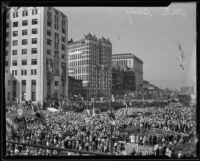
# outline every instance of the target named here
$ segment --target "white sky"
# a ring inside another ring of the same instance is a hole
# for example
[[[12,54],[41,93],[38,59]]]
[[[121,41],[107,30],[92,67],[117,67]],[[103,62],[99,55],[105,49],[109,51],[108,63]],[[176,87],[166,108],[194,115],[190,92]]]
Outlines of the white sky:
[[[68,39],[72,38],[75,40],[79,40],[83,35],[89,33],[94,34],[99,37],[103,36],[111,40],[113,47],[113,53],[131,52],[144,61],[144,79],[149,81],[160,87],[165,88],[166,86],[173,89],[183,86],[193,86],[194,72],[197,69],[195,64],[196,58],[194,53],[196,46],[196,3],[192,3],[174,3],[169,6],[168,9],[176,9],[177,14],[171,15],[164,15],[166,11],[165,7],[55,7],[68,16]],[[177,59],[178,55],[178,41],[186,53],[185,66],[184,72],[180,67]],[[149,11],[150,15],[135,13],[140,9]],[[132,11],[132,14],[128,14],[128,12]]]

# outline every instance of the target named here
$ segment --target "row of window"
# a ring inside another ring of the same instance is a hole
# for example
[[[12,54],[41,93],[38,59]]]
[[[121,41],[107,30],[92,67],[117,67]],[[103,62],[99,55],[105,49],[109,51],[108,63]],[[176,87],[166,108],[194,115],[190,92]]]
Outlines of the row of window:
[[[21,44],[23,45],[27,45],[28,43],[28,39],[22,39]],[[37,38],[32,38],[31,40],[31,44],[37,44]],[[13,41],[12,45],[15,46],[19,45],[18,44],[18,40],[13,40]]]
[[[38,33],[38,29],[37,28],[33,28],[31,32],[31,34],[37,34]],[[15,37],[19,36],[18,32],[19,33],[18,31],[13,31],[12,34],[13,37]],[[28,35],[28,30],[22,30],[22,36],[24,36]],[[6,37],[9,37],[9,32],[6,32]]]
[[[31,80],[31,84],[32,86],[36,86],[36,80]],[[21,82],[22,86],[26,86],[26,80],[22,80]],[[11,84],[11,80],[8,80],[8,86],[12,85]]]
[[[36,101],[36,92],[33,92],[32,90],[31,95],[31,101]],[[7,95],[7,100],[10,101],[11,101],[10,98],[11,100],[10,96],[10,92],[8,92]],[[13,96],[15,95],[17,94],[13,92],[13,95],[12,101],[16,101],[16,97]],[[25,98],[23,94],[26,92],[23,92],[22,95],[22,101],[25,101]]]
[[[52,52],[51,49],[47,49],[47,55],[51,55]],[[64,59],[65,59],[65,54],[62,54],[61,58]],[[59,56],[57,51],[55,51],[55,56],[59,57],[57,56]]]
[[[90,61],[87,59],[84,60],[76,61],[69,62],[69,67],[71,67],[83,65],[88,65]]]
[[[51,46],[52,44],[52,40],[51,39],[47,39],[47,45]],[[61,44],[61,49],[64,50],[66,49],[66,46],[63,44]],[[55,48],[58,49],[58,44],[60,43],[56,42],[55,43]]]
[[[31,59],[31,65],[37,65],[37,59]],[[12,66],[17,66],[18,65],[18,61],[17,60],[13,60],[12,62]],[[21,60],[24,61],[23,64],[24,62],[27,66],[27,62],[25,62],[27,60]]]
[[[82,48],[70,50],[67,51],[71,52],[80,51],[86,50],[89,50],[91,48],[87,47]]]
[[[37,54],[38,53],[37,48],[32,48],[31,50],[31,54]],[[22,55],[26,55],[27,53],[27,49],[22,49],[21,52]],[[12,50],[12,55],[18,55],[18,50]],[[8,56],[8,52],[10,51],[6,51],[6,56]]]
[[[80,80],[86,81],[90,81],[90,86],[100,88],[98,87],[102,85],[96,82],[97,81],[97,77],[93,77],[93,79],[91,76],[87,75],[74,75],[74,78]],[[108,87],[109,86],[109,82],[108,79],[105,78],[104,81],[104,83],[107,83],[103,85],[105,86],[103,87]]]
[[[26,10],[22,11],[22,17],[28,16],[28,10],[24,9]],[[32,15],[37,15],[38,13],[38,9],[32,9]],[[18,12],[13,12],[13,18],[19,17],[19,16]],[[8,14],[7,17],[8,19],[10,16],[10,14]]]
[[[27,71],[28,70],[25,69],[21,70],[21,74],[22,76],[26,76],[27,75]],[[31,69],[31,75],[37,75],[37,69]],[[12,70],[12,74],[13,76],[17,76],[18,72],[17,74],[17,70]]]
[[[123,65],[127,65],[128,60],[114,60],[115,63]]]
[[[35,25],[38,24],[38,19],[32,19],[32,21],[31,25]],[[22,22],[22,26],[28,26],[28,20],[23,20]],[[17,21],[16,21],[12,23],[13,25],[13,27],[18,27],[19,26],[19,22]],[[7,29],[9,27],[9,23],[7,23],[6,25]]]
[[[36,101],[36,80],[31,80],[31,84],[32,88],[31,93],[31,99],[32,101]],[[22,98],[22,101],[25,101],[25,96],[26,90],[25,86],[26,88],[26,80],[22,80],[21,82],[22,86],[22,92],[20,97]],[[12,101],[16,101],[16,93],[17,89],[16,84],[16,80],[14,85],[14,83],[13,81],[14,86],[13,87],[12,97]],[[10,97],[10,92],[8,92],[7,95],[7,99],[9,102],[11,98]],[[12,81],[8,80],[8,86],[10,86],[11,82]]]

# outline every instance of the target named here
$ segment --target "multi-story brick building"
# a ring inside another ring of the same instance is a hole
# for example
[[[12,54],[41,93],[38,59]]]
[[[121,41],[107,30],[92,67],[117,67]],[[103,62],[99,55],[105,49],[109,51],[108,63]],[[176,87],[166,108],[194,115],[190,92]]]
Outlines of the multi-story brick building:
[[[52,100],[52,98],[67,97],[68,91],[67,57],[68,23],[67,16],[55,9],[50,7],[19,7],[17,8],[13,7],[7,12],[6,33],[6,51],[5,56],[6,62],[5,73],[6,77],[5,81],[6,93],[6,101],[10,102],[18,100],[20,102],[31,100],[34,102],[38,102],[42,103],[46,100]]]
[[[115,63],[119,64],[120,65],[124,65],[130,68],[133,68],[135,73],[135,75],[136,89],[138,89],[140,87],[143,82],[143,61],[141,60],[133,54],[131,53],[123,53],[119,54],[113,54],[112,57],[112,62]]]
[[[133,69],[134,68],[130,68],[124,65],[121,65],[114,63],[112,65],[112,93],[115,95],[125,95],[127,93],[133,92],[135,89],[135,73]]]
[[[77,79],[82,79],[83,81],[83,86],[87,88],[88,93],[88,97],[89,99],[93,97],[98,99],[100,95],[103,95],[105,99],[106,98],[110,98],[111,96],[111,87],[112,73],[111,75],[112,69],[112,45],[109,39],[106,39],[103,37],[99,39],[94,35],[94,36],[89,33],[90,34],[84,35],[84,36],[81,40],[73,42],[73,40],[68,43],[68,66],[69,76],[71,76]]]

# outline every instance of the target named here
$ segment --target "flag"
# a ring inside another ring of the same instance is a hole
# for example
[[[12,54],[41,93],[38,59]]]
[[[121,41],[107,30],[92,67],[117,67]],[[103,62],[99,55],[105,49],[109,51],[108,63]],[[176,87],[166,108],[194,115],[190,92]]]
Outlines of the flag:
[[[114,95],[112,95],[112,102],[116,101],[115,100]]]
[[[39,111],[37,105],[36,105],[32,103],[30,103],[31,110],[32,108],[34,111],[34,113],[32,113],[34,116],[36,120],[40,121],[43,125],[47,126],[45,117],[41,111]]]
[[[178,59],[180,64],[180,67],[184,70],[183,60],[185,59],[185,55],[183,50],[179,43],[178,44],[178,50],[180,51],[180,55]]]
[[[45,117],[41,111],[37,111],[39,112],[35,112],[35,118],[41,122],[42,124],[46,126],[47,124],[46,125],[46,121]]]
[[[81,99],[82,103],[84,100],[84,98],[82,96]]]
[[[95,110],[93,105],[93,113],[92,117],[95,117]]]
[[[86,109],[86,116],[90,118],[91,118],[91,111],[88,109]]]
[[[6,118],[6,131],[7,133],[11,133],[11,134],[17,131],[17,126],[15,122],[11,119],[10,118]]]
[[[124,99],[123,104],[126,105],[126,101],[124,97]]]
[[[109,111],[108,113],[109,123],[113,126],[115,126],[116,125],[115,116],[114,112]]]

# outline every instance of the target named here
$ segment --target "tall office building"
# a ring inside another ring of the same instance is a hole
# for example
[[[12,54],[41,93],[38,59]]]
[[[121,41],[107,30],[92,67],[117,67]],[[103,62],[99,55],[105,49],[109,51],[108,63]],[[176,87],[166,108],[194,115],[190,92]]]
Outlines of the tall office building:
[[[135,73],[135,85],[137,90],[143,82],[143,61],[134,55],[135,54],[129,53],[122,53],[120,54],[113,54],[112,57],[112,62],[120,65],[124,65],[130,68],[133,68]]]
[[[16,101],[20,102],[32,100],[34,102],[42,102],[68,96],[68,83],[67,64],[67,60],[68,24],[67,16],[60,12],[54,8],[48,7],[13,7],[7,12],[6,33],[6,49],[5,58],[6,63],[5,72],[6,102]]]
[[[94,35],[91,35],[90,33],[86,35],[80,40],[75,42],[71,41],[69,41],[68,46],[68,63],[69,69],[68,67],[69,76],[71,76],[77,79],[82,79],[83,81],[83,86],[87,88],[88,92],[88,97],[89,99],[93,97],[98,99],[101,95],[105,98],[110,98],[111,94],[112,68],[112,45],[109,39],[106,39],[103,37],[99,39]]]

